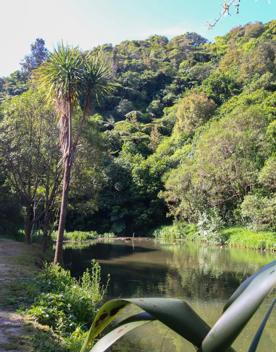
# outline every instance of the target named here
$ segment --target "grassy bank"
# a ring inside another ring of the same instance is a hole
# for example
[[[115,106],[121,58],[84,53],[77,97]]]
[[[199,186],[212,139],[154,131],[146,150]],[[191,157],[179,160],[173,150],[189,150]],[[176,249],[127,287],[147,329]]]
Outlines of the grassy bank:
[[[68,351],[79,351],[85,337],[86,333],[94,318],[98,308],[102,301],[105,292],[106,286],[101,284],[101,270],[99,264],[93,261],[90,268],[85,271],[79,281],[71,276],[70,272],[52,264],[46,265],[36,277],[25,285],[32,302],[25,311],[27,315],[39,323],[50,328],[59,338],[62,342],[62,346]]]
[[[225,245],[231,247],[238,247],[252,249],[276,251],[276,232],[260,231],[259,232],[248,229],[244,227],[229,227],[204,234],[200,233],[196,225],[192,224],[187,224],[179,222],[168,226],[163,226],[154,231],[153,235],[158,240],[166,242],[175,242],[181,240],[196,241],[200,241],[215,244]]]
[[[266,231],[256,232],[243,227],[231,227],[222,230],[222,237],[226,240],[226,244],[232,247],[238,247],[255,249],[276,251],[276,232],[270,232]]]
[[[86,241],[99,239],[104,238],[111,238],[116,237],[114,233],[105,233],[99,234],[98,232],[94,231],[74,231],[70,232],[65,232],[64,235],[64,241],[81,242]],[[55,240],[56,240],[57,236],[57,232],[54,232],[52,235],[52,239]]]
[[[75,230],[77,231],[64,232],[64,241],[71,242],[83,242],[92,240],[103,239],[107,239],[116,237],[116,235],[115,234],[111,232],[99,233],[96,231],[81,231]],[[19,230],[19,231],[12,234],[6,235],[2,238],[7,240],[11,240],[20,242],[24,242],[25,241],[23,229]],[[43,240],[43,236],[41,231],[37,231],[32,237],[32,243],[41,243]],[[51,240],[55,241],[57,238],[57,231],[54,231],[51,235]]]
[[[23,313],[22,308],[28,306],[32,303],[33,297],[30,297],[28,289],[40,270],[42,254],[39,247],[35,245],[29,246],[24,243],[18,242],[8,239],[0,238],[0,275],[1,279],[0,292],[0,350],[3,351],[42,352],[62,352],[66,351],[60,338],[54,333],[50,327],[43,326],[33,320],[28,319],[27,315]],[[19,308],[22,313],[17,313]]]
[[[0,333],[0,350],[19,350],[23,352],[64,352],[79,351],[87,331],[90,326],[104,295],[107,284],[101,285],[101,268],[96,262],[92,262],[90,268],[85,271],[81,278],[77,280],[71,276],[70,272],[52,264],[43,265],[42,254],[38,245],[29,246],[23,243],[5,239],[0,241],[0,269],[1,280],[0,293],[0,322],[15,319],[18,329],[2,345]]]

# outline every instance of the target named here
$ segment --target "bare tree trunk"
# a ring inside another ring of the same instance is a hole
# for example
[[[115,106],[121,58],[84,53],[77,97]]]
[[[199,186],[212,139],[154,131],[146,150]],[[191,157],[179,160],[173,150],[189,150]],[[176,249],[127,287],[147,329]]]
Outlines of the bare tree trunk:
[[[24,231],[25,239],[26,243],[30,244],[31,242],[31,236],[33,221],[33,210],[31,206],[29,204],[26,208],[26,213],[24,221]]]
[[[67,105],[63,115],[60,120],[60,146],[62,151],[63,157],[63,169],[64,167],[63,182],[62,197],[61,201],[59,221],[57,242],[56,243],[56,247],[54,260],[54,264],[63,264],[63,245],[65,225],[67,209],[70,180],[72,162],[73,162],[72,136],[72,125],[71,127],[72,119],[72,107],[69,98]]]
[[[48,210],[46,210],[44,215],[43,224],[43,232],[42,249],[45,253],[48,248],[49,244],[49,237],[50,233],[49,228],[49,223],[50,219],[49,218],[49,214]]]
[[[63,262],[63,243],[64,237],[65,223],[67,210],[68,200],[69,186],[70,182],[71,166],[70,159],[71,158],[67,157],[65,162],[64,169],[63,185],[62,194],[62,199],[61,204],[59,221],[58,234],[57,240],[56,247],[54,262],[56,264],[62,264]]]

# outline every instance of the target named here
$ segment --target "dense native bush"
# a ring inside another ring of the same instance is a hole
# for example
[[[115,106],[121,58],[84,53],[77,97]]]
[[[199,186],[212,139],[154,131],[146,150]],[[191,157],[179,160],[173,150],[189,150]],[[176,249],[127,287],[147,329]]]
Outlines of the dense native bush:
[[[178,133],[185,132],[183,133],[189,134],[193,132],[198,127],[207,122],[214,112],[216,105],[213,101],[203,94],[195,93],[191,93],[180,100],[177,106],[176,117],[176,121],[175,128]]]
[[[264,111],[257,109],[251,108],[244,111],[236,109],[230,114],[218,120],[212,121],[204,132],[199,135],[191,155],[182,160],[179,167],[169,173],[165,183],[165,191],[161,194],[166,200],[172,215],[184,220],[198,221],[200,215],[210,208],[217,209],[225,219],[242,201],[244,197],[258,182],[258,173],[269,151],[269,146],[266,141],[265,137],[267,122],[263,119]]]
[[[69,202],[67,230],[72,232],[77,229],[82,231],[113,232],[119,235],[148,234],[155,228],[175,220],[197,223],[201,215],[211,210],[217,212],[227,226],[241,225],[245,219],[250,227],[252,215],[242,219],[240,207],[247,195],[260,194],[268,202],[274,197],[276,140],[275,49],[275,20],[266,24],[252,23],[232,29],[226,36],[217,37],[213,43],[208,43],[205,39],[194,33],[186,33],[170,40],[162,36],[153,36],[145,40],[125,41],[115,46],[109,44],[92,49],[104,53],[113,65],[113,73],[117,81],[116,87],[111,95],[95,106],[96,115],[91,118],[82,136],[72,176],[72,184]],[[22,72],[18,71],[9,77],[0,80],[0,100],[18,94],[27,89],[28,82]],[[0,119],[6,118],[3,108],[6,104],[0,104]],[[0,199],[1,212],[5,218],[5,210]],[[3,170],[5,186],[7,172]],[[73,235],[84,239],[85,235]]]
[[[252,228],[256,230],[269,230],[276,231],[276,196],[269,197],[265,197],[257,194],[253,195],[249,195],[245,196],[243,203],[241,205],[241,213],[247,223]]]
[[[273,156],[268,159],[267,160],[264,166],[260,172],[259,175],[259,180],[261,184],[269,190],[275,192],[276,190],[276,157],[274,156]]]

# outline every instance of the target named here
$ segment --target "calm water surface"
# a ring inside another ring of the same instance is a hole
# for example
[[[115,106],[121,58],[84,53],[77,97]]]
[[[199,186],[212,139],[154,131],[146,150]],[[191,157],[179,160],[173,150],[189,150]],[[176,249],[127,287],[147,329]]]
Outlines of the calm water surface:
[[[110,273],[111,277],[108,292],[109,298],[128,297],[175,297],[185,299],[208,324],[213,325],[220,315],[224,304],[233,292],[243,280],[262,266],[275,259],[276,255],[246,250],[212,248],[188,244],[172,245],[163,245],[150,240],[141,240],[129,241],[118,240],[105,242],[97,242],[81,247],[68,247],[65,251],[65,263],[77,278],[89,266],[92,259],[97,259],[102,267],[104,278]],[[140,329],[118,342],[112,351],[128,352],[145,351],[165,351],[172,352],[195,351],[192,346],[158,323],[154,323]],[[234,344],[237,352],[247,352],[250,343],[275,293],[275,291],[262,305]],[[258,348],[258,352],[276,352],[276,310],[274,310]]]

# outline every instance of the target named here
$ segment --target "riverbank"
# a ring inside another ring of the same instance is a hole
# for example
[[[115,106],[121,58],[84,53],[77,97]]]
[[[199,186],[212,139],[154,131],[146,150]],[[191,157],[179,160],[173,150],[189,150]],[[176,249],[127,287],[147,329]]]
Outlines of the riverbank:
[[[0,239],[0,276],[1,280],[0,295],[0,352],[70,352],[79,352],[82,343],[98,309],[102,302],[108,282],[103,285],[101,281],[101,269],[98,263],[92,261],[90,266],[78,280],[72,277],[69,271],[52,264],[46,264],[45,258],[42,253],[39,245],[29,245],[11,240]]]
[[[28,246],[23,243],[7,240],[0,240],[0,258],[1,278],[4,284],[0,288],[0,352],[7,352],[70,352],[78,352],[83,341],[88,328],[101,302],[106,286],[103,287],[100,281],[101,273],[98,266],[92,266],[88,275],[86,270],[77,282],[68,271],[49,265],[40,271],[41,253],[38,246]],[[154,294],[157,283],[151,280],[157,276],[157,267],[163,270],[167,259],[160,257],[160,251],[157,242],[147,239],[137,238],[131,242],[132,238],[120,238],[122,244],[115,246],[119,250],[118,255],[113,251],[112,257],[116,265],[111,267],[112,288],[114,298],[121,295],[116,291],[119,280],[117,275],[123,275],[123,283],[129,277],[129,284],[121,291],[130,296],[137,293],[137,286],[141,280],[141,271],[145,270],[145,276],[147,280],[147,290],[150,286],[149,293]],[[182,262],[183,257],[178,246],[171,246],[173,253],[167,249],[166,254],[172,262],[171,267],[179,268],[179,275],[182,275],[182,268],[187,268],[187,264]],[[225,252],[223,248],[219,251],[214,251],[218,254],[213,257],[214,248],[206,246],[212,256],[211,268],[218,279],[221,275],[222,263],[214,264],[213,260]],[[243,255],[250,252],[250,261],[246,255],[245,261],[251,271],[257,270],[258,266],[271,259],[262,258],[271,254],[267,253],[259,253],[263,262],[252,264],[253,251],[240,251]],[[170,296],[177,296],[175,277],[168,281],[174,286]],[[137,256],[127,264],[123,271],[122,266],[131,254]],[[240,280],[239,276],[231,278],[228,273],[225,278],[236,283]],[[236,258],[232,257],[233,266],[242,261],[240,257]],[[208,284],[211,290],[217,289],[212,280]],[[149,275],[149,267],[153,264],[154,276]],[[194,259],[194,248],[189,255]],[[23,313],[18,314],[17,309],[21,307]],[[113,271],[118,266],[120,274]],[[164,277],[164,271],[160,275],[160,281]],[[105,257],[110,251],[104,249]],[[183,250],[187,250],[188,246],[182,246]],[[216,297],[216,293],[212,291],[212,297]],[[157,295],[168,293],[161,291]],[[126,289],[134,290],[126,293]],[[135,267],[134,263],[138,263],[138,268]],[[231,291],[224,295],[229,296]],[[94,253],[90,258],[95,258]],[[106,265],[106,260],[101,264]],[[240,263],[236,267],[241,268]],[[164,286],[160,283],[160,289]],[[134,248],[132,242],[136,243]],[[200,282],[206,278],[202,277]],[[216,269],[215,273],[213,265]],[[167,283],[164,287],[168,287]]]
[[[214,230],[205,231],[201,233],[195,224],[188,224],[179,222],[174,224],[160,227],[155,230],[151,235],[146,237],[124,236],[117,236],[113,233],[109,233],[99,234],[94,231],[76,231],[65,233],[65,242],[79,244],[93,240],[113,240],[113,239],[125,241],[138,240],[136,239],[156,238],[156,239],[164,242],[173,243],[177,241],[184,240],[195,242],[203,242],[208,244],[257,250],[266,250],[274,252],[276,251],[276,232],[262,231],[254,231],[242,226],[236,226],[223,228]],[[55,233],[53,236],[53,240],[55,240]]]
[[[204,242],[208,244],[214,244],[224,246],[258,250],[265,250],[275,252],[276,250],[276,232],[260,231],[255,231],[239,226],[223,228],[219,230],[211,231],[200,234],[195,224],[176,223],[172,225],[163,226],[157,229],[153,232],[153,236],[160,241],[171,242],[175,242],[179,240],[185,240],[199,242]]]
[[[18,351],[23,352],[53,352],[51,351],[63,352],[64,350],[60,348],[60,342],[57,336],[52,333],[50,329],[31,320],[22,312],[18,314],[18,310],[26,304],[29,298],[25,289],[27,283],[31,281],[38,272],[42,256],[39,247],[35,245],[29,246],[24,243],[6,239],[0,239],[0,352],[14,352]]]

